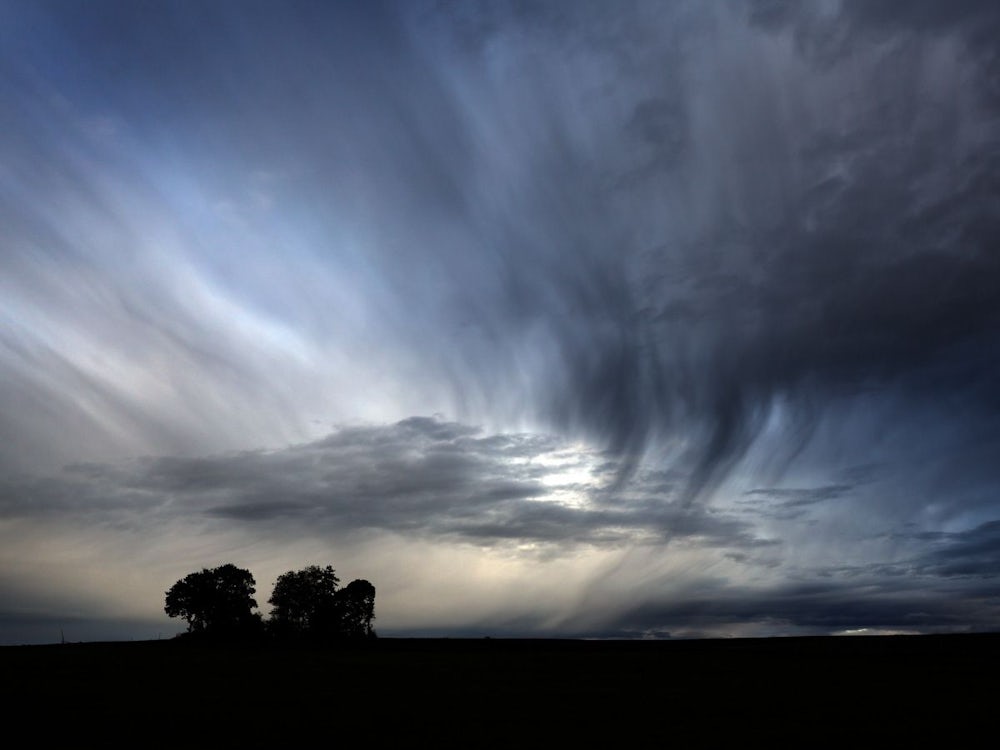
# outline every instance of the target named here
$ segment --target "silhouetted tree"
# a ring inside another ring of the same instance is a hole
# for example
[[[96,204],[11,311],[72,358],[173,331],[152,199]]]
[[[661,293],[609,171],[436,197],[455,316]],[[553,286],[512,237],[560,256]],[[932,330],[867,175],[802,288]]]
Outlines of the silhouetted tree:
[[[284,636],[323,635],[335,628],[338,620],[337,588],[339,581],[332,566],[320,567],[315,564],[298,571],[290,571],[278,577],[269,603],[273,606],[269,625],[276,634]]]
[[[341,622],[341,633],[349,637],[371,637],[375,635],[372,623],[375,617],[374,611],[375,588],[368,580],[358,579],[351,582],[337,593],[337,601]]]
[[[183,617],[188,622],[188,632],[215,635],[232,635],[246,633],[258,628],[261,623],[260,616],[250,611],[258,606],[253,597],[255,590],[255,582],[251,573],[232,564],[226,564],[216,568],[193,573],[178,581],[166,592],[165,611],[169,617]]]

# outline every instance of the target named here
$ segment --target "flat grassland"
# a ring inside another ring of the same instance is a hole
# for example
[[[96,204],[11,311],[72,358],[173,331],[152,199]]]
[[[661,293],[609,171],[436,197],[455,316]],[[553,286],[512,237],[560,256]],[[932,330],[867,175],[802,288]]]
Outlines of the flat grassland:
[[[0,647],[0,696],[8,729],[40,711],[54,727],[71,728],[81,738],[119,744],[132,737],[141,746],[233,747],[312,744],[369,746],[423,744],[475,747],[593,744],[688,747],[728,747],[736,743],[804,746],[833,744],[859,747],[918,739],[954,747],[965,746],[1000,719],[1000,634],[652,641],[520,640],[508,639],[380,639],[363,644],[325,647],[258,645],[207,646],[177,641]]]

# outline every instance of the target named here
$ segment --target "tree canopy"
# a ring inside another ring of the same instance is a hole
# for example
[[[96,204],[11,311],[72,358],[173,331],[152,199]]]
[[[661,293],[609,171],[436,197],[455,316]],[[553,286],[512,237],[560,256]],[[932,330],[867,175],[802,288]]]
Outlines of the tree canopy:
[[[375,592],[374,586],[366,580],[354,580],[342,589],[338,589],[339,579],[331,566],[312,565],[298,571],[290,571],[278,577],[269,603],[273,605],[269,626],[275,635],[319,639],[373,637],[374,602]]]
[[[255,581],[251,573],[232,564],[226,564],[219,567],[192,573],[175,583],[166,593],[165,612],[169,617],[181,617],[188,622],[188,632],[211,634],[232,634],[249,629],[260,623],[259,616],[251,612],[258,605],[253,596],[255,592]]]
[[[320,567],[314,564],[299,571],[290,571],[278,577],[269,602],[272,606],[270,624],[277,633],[299,635],[317,632],[335,625],[330,621],[335,619],[337,586],[339,581],[332,566]]]
[[[268,603],[272,605],[269,619],[265,624],[259,614],[251,612],[258,604],[253,598],[256,583],[249,571],[229,564],[192,573],[175,583],[166,593],[165,612],[171,617],[182,617],[188,622],[188,633],[221,636],[259,634],[265,631],[277,639],[305,639],[320,640],[373,638],[375,587],[365,579],[352,580],[343,590],[338,588],[340,580],[332,566],[311,565],[297,571],[288,571],[278,577]]]
[[[374,635],[373,629],[375,588],[368,580],[358,579],[351,582],[338,593],[341,617],[341,627],[343,634],[349,637],[370,637]]]

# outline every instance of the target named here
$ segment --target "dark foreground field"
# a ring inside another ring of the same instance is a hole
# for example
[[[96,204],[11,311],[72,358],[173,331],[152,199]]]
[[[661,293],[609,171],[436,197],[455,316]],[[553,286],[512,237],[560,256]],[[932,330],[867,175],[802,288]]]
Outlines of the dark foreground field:
[[[685,747],[728,747],[735,743],[801,746],[833,743],[844,747],[896,746],[904,740],[932,740],[935,745],[967,747],[987,728],[986,744],[993,744],[1000,711],[1000,635],[843,637],[648,642],[584,641],[381,639],[359,648],[207,647],[172,641],[0,648],[3,705],[8,731],[22,721],[36,721],[36,731],[77,731],[80,737],[115,744],[203,747],[314,744],[359,747],[432,743],[472,747],[594,744]]]

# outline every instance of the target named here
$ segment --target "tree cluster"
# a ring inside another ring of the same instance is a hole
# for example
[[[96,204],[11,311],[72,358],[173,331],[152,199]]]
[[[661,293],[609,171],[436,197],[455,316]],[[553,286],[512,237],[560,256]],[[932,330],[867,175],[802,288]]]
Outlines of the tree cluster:
[[[312,565],[297,571],[290,571],[278,577],[269,603],[272,607],[268,621],[252,611],[257,607],[254,578],[248,570],[228,564],[192,573],[175,583],[166,593],[165,612],[169,617],[181,617],[188,622],[188,633],[220,639],[266,636],[282,639],[324,640],[373,638],[375,587],[363,578],[353,581],[339,589],[339,579],[331,566]]]
[[[325,638],[332,637],[370,637],[375,634],[373,629],[375,588],[369,581],[361,579],[355,580],[342,589],[337,588],[339,581],[332,566],[321,567],[313,565],[298,571],[290,571],[278,577],[269,603],[273,606],[269,623],[277,634],[299,637]]]

